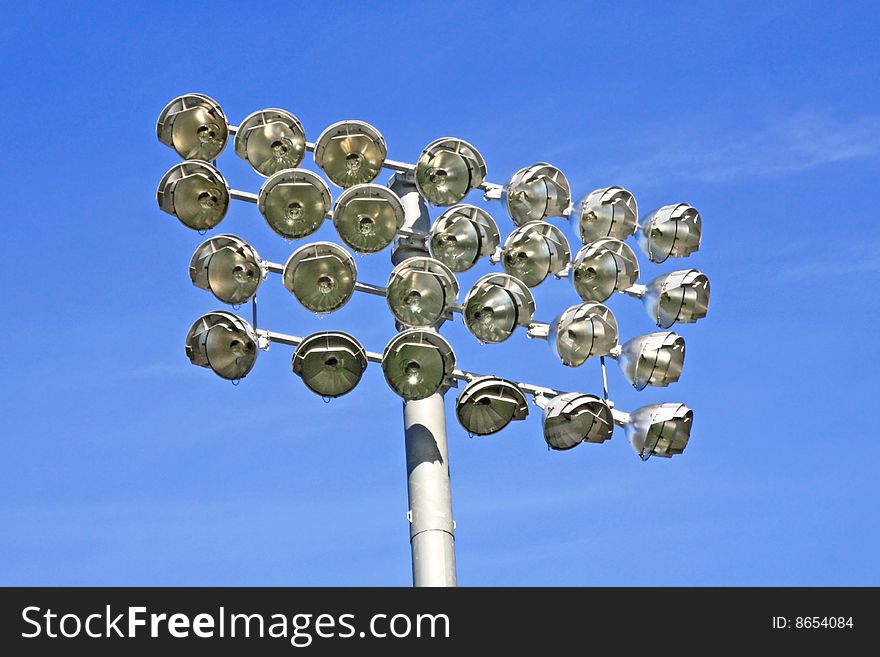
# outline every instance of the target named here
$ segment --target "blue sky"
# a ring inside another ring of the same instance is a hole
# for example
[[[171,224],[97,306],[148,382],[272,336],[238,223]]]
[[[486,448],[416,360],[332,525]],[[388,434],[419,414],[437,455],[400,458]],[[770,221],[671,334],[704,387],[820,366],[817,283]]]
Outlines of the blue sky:
[[[490,181],[504,182],[516,169],[543,159],[561,167],[579,195],[613,183],[633,190],[643,211],[671,202],[689,201],[704,215],[703,248],[688,260],[652,265],[641,257],[643,278],[694,265],[709,274],[714,291],[707,319],[678,329],[689,345],[684,374],[675,386],[635,393],[616,370],[609,371],[611,397],[624,409],[659,401],[683,401],[695,410],[694,433],[683,457],[639,462],[620,430],[609,443],[550,453],[542,440],[539,412],[493,437],[471,440],[450,416],[449,437],[461,585],[781,585],[880,584],[876,490],[877,296],[880,250],[873,199],[880,170],[880,60],[872,50],[880,24],[874,3],[482,3],[263,3],[256,5],[156,3],[11,5],[0,10],[4,137],[7,315],[2,375],[2,458],[0,462],[0,584],[407,585],[410,581],[401,405],[373,364],[354,393],[326,405],[290,373],[291,349],[273,345],[238,388],[187,362],[183,337],[194,318],[220,304],[188,282],[187,263],[201,237],[158,210],[154,197],[157,181],[178,157],[155,140],[155,117],[170,98],[193,90],[217,98],[234,124],[254,110],[277,105],[296,114],[312,140],[331,122],[358,117],[384,133],[392,159],[411,160],[436,136],[455,135],[473,142],[487,158]],[[463,368],[565,389],[599,392],[598,364],[569,369],[556,362],[545,344],[518,336],[501,345],[480,347],[457,320],[444,328]],[[381,350],[394,330],[381,298],[362,297],[322,320],[302,309],[273,277],[260,293],[262,326],[297,334],[333,329],[351,331],[371,350]],[[296,246],[273,235],[253,205],[235,202],[219,230],[241,235],[269,259],[282,262]],[[538,318],[546,321],[578,299],[566,281],[549,281],[537,289]],[[625,339],[653,328],[638,302],[621,296],[610,301]],[[256,192],[261,179],[228,148],[217,164],[234,187]],[[390,269],[386,253],[357,259],[365,281],[382,284]],[[512,228],[500,205],[487,205],[505,234]],[[490,267],[484,264],[461,277],[463,290]],[[333,240],[331,225],[317,235]]]

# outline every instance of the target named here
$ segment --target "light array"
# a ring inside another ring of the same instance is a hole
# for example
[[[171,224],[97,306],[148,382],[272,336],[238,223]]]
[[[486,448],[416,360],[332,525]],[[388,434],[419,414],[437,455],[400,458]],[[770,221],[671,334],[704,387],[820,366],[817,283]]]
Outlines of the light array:
[[[452,313],[460,313],[469,332],[484,344],[502,343],[522,327],[529,337],[546,339],[561,363],[576,368],[591,358],[616,358],[625,377],[638,390],[675,383],[681,375],[685,351],[684,338],[666,330],[636,337],[620,345],[616,318],[603,303],[616,292],[642,299],[649,315],[661,330],[706,316],[710,290],[707,276],[694,269],[672,271],[640,286],[638,258],[625,240],[632,236],[653,264],[690,255],[701,246],[701,216],[688,204],[669,204],[639,219],[635,196],[620,186],[595,190],[573,204],[568,180],[558,168],[543,162],[519,169],[504,186],[486,181],[486,161],[472,144],[457,138],[440,138],[429,144],[412,164],[388,160],[386,141],[375,127],[357,120],[333,123],[311,144],[299,119],[283,109],[265,109],[249,115],[238,127],[230,125],[218,102],[204,95],[190,94],[174,99],[161,113],[157,127],[158,138],[186,160],[167,171],[156,192],[160,208],[191,229],[207,231],[220,225],[233,199],[254,203],[271,229],[286,240],[305,240],[331,219],[341,242],[356,253],[377,253],[403,237],[423,246],[424,255],[406,259],[393,269],[384,287],[360,281],[354,257],[344,247],[332,242],[309,242],[295,250],[284,265],[263,260],[247,241],[229,234],[209,238],[194,251],[189,270],[193,284],[212,293],[222,303],[237,305],[251,301],[270,274],[281,274],[283,285],[304,307],[316,313],[330,313],[344,306],[356,291],[383,296],[401,330],[380,353],[368,352],[352,335],[326,330],[302,338],[260,329],[232,313],[216,311],[198,318],[185,338],[189,360],[229,380],[243,379],[254,366],[258,352],[274,342],[295,346],[292,369],[311,391],[330,399],[354,390],[369,361],[380,363],[388,386],[405,400],[420,400],[464,382],[455,413],[468,433],[487,436],[528,415],[527,394],[543,412],[544,437],[551,449],[566,450],[583,442],[600,443],[610,438],[615,424],[622,425],[640,458],[681,454],[690,435],[693,412],[682,404],[652,404],[625,414],[605,398],[511,381],[457,370],[454,350],[437,330]],[[424,233],[404,228],[406,215],[402,201],[389,187],[374,182],[384,168],[409,177],[426,203],[447,208]],[[550,277],[568,277],[582,302],[567,308],[550,323],[534,322],[535,302],[531,290]],[[266,179],[257,194],[232,189],[213,163],[233,134],[235,153]],[[495,220],[483,208],[461,203],[473,190],[482,190],[485,200],[501,202],[515,226],[503,243]],[[502,265],[504,273],[490,273],[477,280],[458,305],[459,287],[455,274],[469,270],[483,257]],[[583,245],[574,256],[563,231],[547,219],[566,216]],[[300,167],[307,150],[333,185],[343,189],[333,203],[330,186],[318,174]]]

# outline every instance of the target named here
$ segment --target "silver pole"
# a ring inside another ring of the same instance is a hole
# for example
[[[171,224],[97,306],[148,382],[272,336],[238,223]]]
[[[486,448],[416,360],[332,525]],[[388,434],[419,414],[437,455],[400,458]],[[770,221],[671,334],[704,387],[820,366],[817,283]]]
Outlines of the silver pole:
[[[454,548],[454,523],[452,517],[451,488],[449,472],[444,399],[440,393],[422,400],[403,403],[406,462],[407,466],[410,533],[412,555],[413,585],[417,587],[451,587],[457,585]],[[406,215],[405,228],[426,234],[431,224],[427,207],[418,193],[411,173],[395,173],[389,182],[389,186],[402,200]],[[397,264],[409,257],[426,254],[424,242],[406,237],[399,237],[392,253],[392,263]]]

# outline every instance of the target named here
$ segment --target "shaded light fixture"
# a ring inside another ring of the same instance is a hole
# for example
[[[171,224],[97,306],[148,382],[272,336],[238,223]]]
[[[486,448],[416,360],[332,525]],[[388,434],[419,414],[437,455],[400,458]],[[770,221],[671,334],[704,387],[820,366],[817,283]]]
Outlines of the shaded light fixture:
[[[544,439],[553,450],[565,450],[570,449],[584,442],[601,443],[611,438],[613,431],[613,421],[611,409],[607,403],[596,396],[574,392],[559,394],[546,401],[538,397],[538,403],[544,405],[543,426]]]
[[[357,268],[353,257],[341,247],[331,242],[316,242],[301,247],[292,254],[285,265],[283,272],[283,284],[305,308],[317,313],[328,313],[337,310],[345,305],[352,296],[357,276]]]
[[[196,287],[209,291],[221,302],[233,305],[241,304],[252,298],[256,293],[264,277],[264,273],[259,255],[253,247],[240,238],[228,234],[210,238],[201,244],[192,256],[189,267],[190,278]]]
[[[538,163],[517,171],[503,189],[502,199],[511,218],[518,226],[535,221],[540,221],[551,217],[562,216],[571,203],[571,193],[569,184],[565,176],[558,168],[546,163]]]
[[[183,159],[192,160],[212,161],[221,153],[227,143],[229,131],[226,117],[219,104],[211,98],[202,94],[187,94],[173,99],[162,111],[157,122],[157,136],[162,143],[174,149]]]
[[[613,186],[595,190],[576,203],[570,217],[570,221],[575,232],[585,244],[607,237],[624,240],[633,235],[637,228],[638,218],[638,206],[632,193],[621,187]]]
[[[676,323],[693,323],[706,316],[710,297],[710,286],[707,276],[695,269],[671,272],[657,277],[647,285],[647,291],[643,299],[647,312],[660,328],[666,329]]]
[[[265,180],[260,190],[257,204],[260,212],[271,229],[277,234],[286,239],[300,239],[310,235],[317,231],[327,217],[331,207],[331,197],[329,187],[318,175],[305,169],[286,169],[273,174]]]
[[[648,386],[664,387],[679,380],[683,368],[685,353],[685,339],[673,332],[656,332],[635,337],[623,344],[618,355],[612,354],[617,360],[623,374],[635,389],[641,390]]]
[[[197,366],[209,368],[222,378],[230,380],[238,380],[244,378],[253,368],[258,352],[258,341],[254,331],[248,322],[230,313],[218,311],[208,313],[197,319],[188,332],[186,337],[185,352],[190,361]]]
[[[653,263],[662,263],[671,257],[676,258],[687,257],[699,249],[701,241],[701,218],[699,212],[693,207],[684,203],[661,207],[643,218],[637,236],[640,247]]]
[[[217,169],[209,164],[199,161],[187,161],[178,164],[169,169],[160,181],[157,191],[157,201],[162,211],[177,217],[181,223],[192,229],[202,231],[211,229],[220,223],[225,216],[230,203],[230,190],[226,181]]]
[[[387,148],[385,140],[376,128],[364,122],[351,120],[336,123],[328,127],[319,137],[315,145],[314,156],[315,162],[334,184],[344,188],[371,182],[376,179],[381,170],[387,155]]]
[[[325,398],[335,398],[348,393],[357,386],[368,364],[366,352],[360,343],[352,336],[343,332],[325,331],[307,336],[298,346],[292,359],[292,370],[310,390]]]
[[[394,317],[402,324],[413,327],[432,327],[442,321],[457,298],[459,290],[457,281],[452,271],[441,262],[429,257],[418,256],[409,258],[398,264],[390,274],[386,288],[387,303]]]
[[[486,275],[477,280],[466,296],[463,305],[463,316],[466,327],[482,343],[500,343],[509,338],[518,327],[529,327],[535,310],[535,301],[529,288],[517,279],[509,275],[496,273]]]
[[[641,459],[646,460],[652,456],[671,457],[682,453],[687,446],[692,428],[693,411],[683,404],[677,403],[664,403],[645,406],[630,413],[625,424],[625,428],[631,444]]]
[[[407,401],[413,401],[427,398],[436,393],[442,393],[450,387],[452,374],[455,368],[455,356],[451,346],[440,334],[431,329],[411,328],[398,334],[387,344],[382,357],[382,368],[387,382],[393,391]]]
[[[305,153],[306,141],[304,129],[300,121],[290,113],[282,109],[271,108],[255,112],[245,118],[239,126],[234,139],[234,148],[237,155],[249,163],[260,175],[268,176],[283,170],[299,167]]]
[[[612,296],[615,291],[620,292],[635,284],[639,276],[639,266],[634,252],[626,243],[614,238],[601,238],[582,247],[573,261],[570,272],[571,281],[578,295],[585,301],[594,301],[603,302]]]
[[[333,222],[341,240],[353,250],[363,253],[374,253],[382,250],[391,244],[404,222],[405,214],[400,198],[386,186],[372,184],[360,184],[345,190],[338,198],[333,213]]]
[[[570,307],[558,316],[550,325],[547,339],[553,351],[565,366],[578,367],[591,357],[608,355],[617,344],[618,338],[618,329],[617,322],[612,312],[605,306],[597,302],[584,302],[584,303]]]
[[[416,163],[415,178],[417,187],[422,196],[431,204],[439,206],[450,206],[463,200],[470,191],[480,186],[486,175],[487,170],[484,158],[473,146],[464,140],[447,137],[432,141],[422,152]]]
[[[470,434],[484,436],[500,431],[513,421],[524,420],[528,415],[528,404],[525,395],[517,385],[498,377],[486,376],[472,379],[463,389],[458,398],[456,405],[456,414],[461,424]]]
[[[483,209],[472,205],[462,204],[451,207],[437,218],[432,225],[428,238],[428,246],[432,256],[446,265],[454,272],[463,272],[469,270],[482,258],[494,253],[500,242],[499,230],[493,218]]]
[[[554,225],[541,221],[526,224],[512,231],[502,247],[501,262],[506,273],[517,278],[529,287],[535,287],[544,281],[548,276],[558,274],[568,265],[571,256],[568,242],[561,230]]]

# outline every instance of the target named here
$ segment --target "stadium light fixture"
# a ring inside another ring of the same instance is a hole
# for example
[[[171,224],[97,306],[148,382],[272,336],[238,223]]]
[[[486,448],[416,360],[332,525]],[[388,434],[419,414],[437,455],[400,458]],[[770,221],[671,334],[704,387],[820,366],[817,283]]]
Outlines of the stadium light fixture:
[[[469,192],[482,184],[487,172],[485,160],[473,146],[464,140],[446,137],[434,141],[423,150],[416,163],[415,181],[420,193],[429,203],[439,206],[450,206],[462,201]]]
[[[492,344],[503,342],[509,338],[518,327],[527,328],[531,322],[535,309],[535,301],[529,288],[519,280],[507,274],[488,274],[477,280],[466,296],[463,305],[463,317],[467,328],[480,342]]]
[[[359,342],[352,336],[342,332],[326,331],[307,336],[298,346],[292,359],[292,370],[310,390],[325,398],[336,398],[346,394],[357,386],[368,364],[366,352]]]
[[[560,274],[569,264],[571,256],[568,242],[561,230],[552,224],[542,221],[529,223],[519,227],[510,233],[501,250],[501,262],[506,273],[517,278],[529,287],[535,287],[542,283],[548,276]]]
[[[496,433],[512,422],[525,419],[528,414],[528,404],[524,392],[514,383],[493,376],[473,378],[463,389],[458,398],[456,405],[456,415],[463,427],[472,435],[484,436]]]
[[[577,254],[570,268],[570,276],[573,286],[582,300],[604,302],[616,292],[621,292],[635,284],[639,276],[639,266],[634,252],[626,243],[614,238],[606,237],[587,244]]]
[[[162,111],[157,122],[157,134],[160,142],[174,149],[181,158],[188,160],[212,161],[222,152],[228,139],[229,131],[226,117],[219,104],[210,97],[200,94],[186,94],[172,100]]]
[[[308,170],[293,168],[279,171],[269,176],[261,187],[257,202],[258,208],[269,226],[275,233],[288,240],[302,239],[316,232],[326,219],[331,207],[331,194],[328,186],[320,177]]]
[[[196,287],[209,291],[220,301],[232,305],[239,305],[251,299],[256,293],[264,277],[264,273],[258,253],[247,243],[234,235],[220,235],[207,240],[198,247],[191,259],[189,270],[190,278]]]
[[[633,235],[637,228],[638,210],[635,198],[628,190],[617,186],[596,189],[576,203],[570,216],[572,227],[583,243],[587,244],[606,237],[614,238],[622,241]]]
[[[509,215],[518,227],[527,223],[564,215],[571,203],[571,190],[567,179],[559,169],[547,163],[538,163],[519,170],[514,174],[504,188],[502,198]]]
[[[614,426],[611,408],[607,402],[593,395],[571,392],[557,395],[549,399],[537,398],[539,404],[543,406],[543,430],[545,440],[549,447],[555,450],[568,450],[584,442],[595,443],[602,443],[611,438]]]
[[[382,368],[387,382],[393,391],[407,401],[417,401],[445,391],[450,387],[455,366],[455,356],[451,346],[440,334],[431,329],[411,328],[397,334],[387,345],[382,356]]]
[[[396,319],[402,324],[409,327],[430,327],[442,322],[457,298],[459,290],[457,281],[451,270],[439,261],[429,257],[420,257],[416,256],[405,260],[396,266],[391,273],[386,286],[386,295],[389,308]]]
[[[162,178],[157,189],[157,199],[160,209],[178,218],[180,222],[189,228],[200,231],[208,230],[218,225],[226,215],[230,201],[230,187],[217,169],[205,162],[197,161],[186,161],[173,166]]]
[[[219,311],[215,311],[202,316],[192,325],[187,334],[185,347],[186,355],[193,364],[210,369],[222,378],[235,381],[244,378],[253,368],[258,352],[258,341],[253,329],[246,321],[230,313]]]
[[[357,277],[357,267],[353,257],[344,249],[331,242],[317,242],[302,246],[291,255],[284,267],[283,274],[283,284],[305,308],[320,314],[332,312],[344,306],[353,294]]]
[[[702,230],[700,214],[695,208],[687,204],[682,203],[660,207],[643,219],[637,236],[640,247],[652,262],[660,264],[671,258],[679,258],[686,257],[697,251],[700,247]]]
[[[362,121],[342,121],[329,126],[319,137],[315,144],[314,151],[315,162],[333,183],[340,187],[346,188],[374,181],[380,172],[387,156],[387,146],[383,137],[376,128]]]
[[[401,200],[393,191],[381,185],[371,184],[359,184],[345,190],[338,198],[333,213],[333,223],[341,240],[352,249],[361,253],[375,253],[388,247],[402,227],[405,219],[404,209]]]
[[[500,235],[497,225],[488,212],[475,206],[462,204],[454,206],[438,217],[431,227],[428,237],[428,247],[432,256],[446,265],[455,273],[469,271],[481,258],[493,255],[500,242]]]
[[[683,404],[677,403],[664,403],[644,406],[625,416],[624,425],[631,445],[642,460],[646,460],[652,456],[671,457],[682,453],[686,447],[691,433],[693,417],[693,411]]]
[[[235,135],[234,146],[236,154],[250,164],[256,172],[264,176],[269,176],[283,170],[297,168],[303,160],[306,143],[304,128],[297,118],[283,109],[271,108],[256,112],[246,117],[238,127]]]

